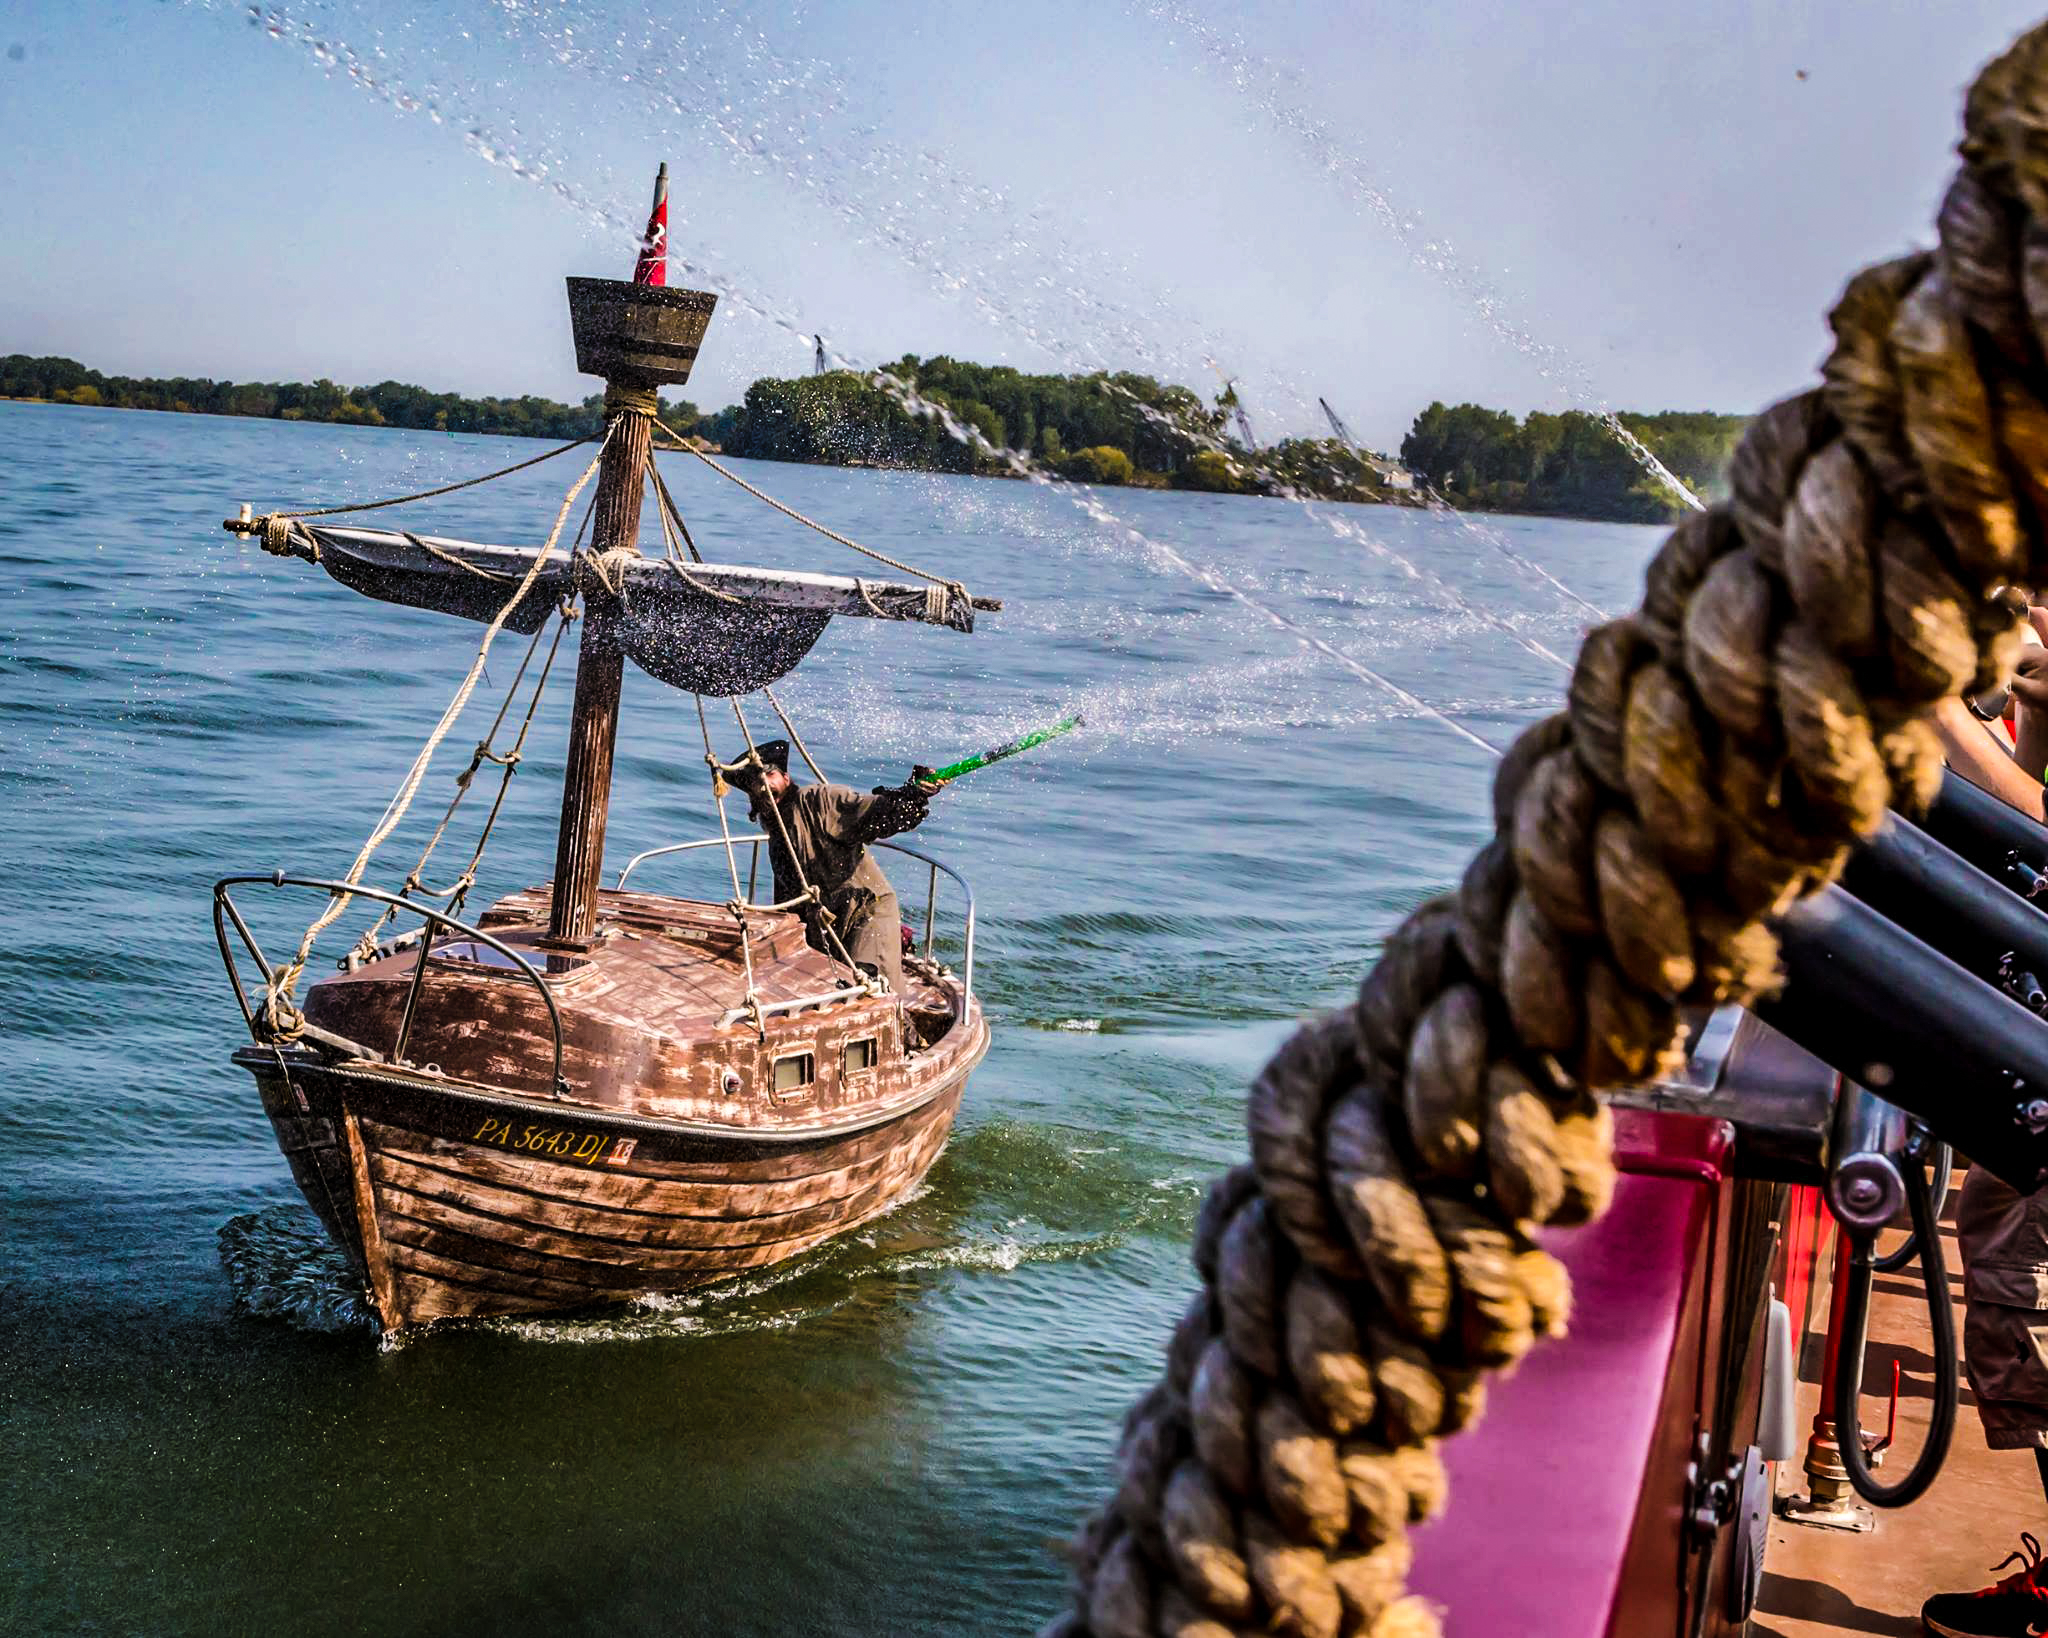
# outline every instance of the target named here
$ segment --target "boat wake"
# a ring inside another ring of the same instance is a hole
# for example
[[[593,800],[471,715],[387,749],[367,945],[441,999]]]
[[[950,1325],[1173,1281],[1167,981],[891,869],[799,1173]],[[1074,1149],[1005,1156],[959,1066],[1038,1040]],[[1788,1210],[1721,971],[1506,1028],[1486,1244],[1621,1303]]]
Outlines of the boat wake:
[[[337,1333],[372,1327],[372,1316],[362,1298],[360,1284],[343,1253],[329,1240],[319,1223],[302,1205],[281,1204],[231,1219],[218,1230],[219,1256],[238,1310],[256,1317],[282,1320],[305,1331]]]

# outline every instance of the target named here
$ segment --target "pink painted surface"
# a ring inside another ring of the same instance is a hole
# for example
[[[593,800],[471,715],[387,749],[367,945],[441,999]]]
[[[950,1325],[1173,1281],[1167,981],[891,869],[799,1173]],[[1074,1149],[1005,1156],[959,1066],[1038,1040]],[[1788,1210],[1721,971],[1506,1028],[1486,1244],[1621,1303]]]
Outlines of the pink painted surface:
[[[1664,1392],[1690,1259],[1705,1244],[1712,1189],[1728,1147],[1725,1127],[1693,1118],[1628,1114],[1617,1118],[1616,1152],[1623,1169],[1610,1210],[1595,1224],[1544,1236],[1572,1273],[1575,1312],[1568,1337],[1535,1351],[1513,1378],[1494,1384],[1481,1426],[1444,1446],[1452,1500],[1444,1517],[1417,1533],[1412,1588],[1445,1607],[1451,1638],[1600,1638],[1608,1632]]]

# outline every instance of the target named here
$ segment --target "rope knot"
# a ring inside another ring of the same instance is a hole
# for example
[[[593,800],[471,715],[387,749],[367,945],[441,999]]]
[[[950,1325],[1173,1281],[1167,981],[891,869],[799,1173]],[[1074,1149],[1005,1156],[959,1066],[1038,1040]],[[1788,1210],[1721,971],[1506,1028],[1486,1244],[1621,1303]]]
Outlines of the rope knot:
[[[636,415],[648,418],[654,417],[659,411],[658,393],[656,389],[618,382],[608,382],[604,397],[604,413],[608,422],[622,415]]]
[[[260,543],[263,550],[273,555],[290,555],[290,542],[296,526],[293,519],[280,514],[267,514],[261,520]]]

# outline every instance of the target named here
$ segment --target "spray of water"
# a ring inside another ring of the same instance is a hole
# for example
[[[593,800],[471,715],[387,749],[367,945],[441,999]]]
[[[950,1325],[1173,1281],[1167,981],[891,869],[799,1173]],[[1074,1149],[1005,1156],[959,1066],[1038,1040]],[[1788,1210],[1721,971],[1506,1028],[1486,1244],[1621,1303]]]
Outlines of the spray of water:
[[[781,98],[782,139],[759,114],[736,111],[733,82],[699,58],[647,51],[638,58],[637,80],[663,113],[704,127],[757,173],[796,185],[858,242],[886,247],[948,294],[964,295],[990,325],[1017,334],[1072,370],[1104,369],[1115,359],[1160,371],[1171,368],[1127,307],[1096,294],[1103,289],[1132,289],[1138,284],[1129,266],[1094,265],[1037,210],[1020,220],[1005,192],[985,186],[929,149],[912,154],[868,132],[857,172],[847,173],[819,115],[845,110],[851,98],[828,64],[783,58],[757,34],[743,34],[749,87],[803,88],[803,98]],[[1606,615],[1490,530],[1429,491],[1429,509],[1601,619]],[[1527,647],[1521,635],[1358,527],[1324,512],[1311,511],[1316,520],[1456,600]],[[921,226],[933,214],[950,223],[996,223],[979,252],[946,257]],[[575,30],[564,22],[556,27],[557,60],[617,83],[610,56],[571,45]],[[1212,369],[1220,341],[1153,295],[1144,303],[1156,326],[1163,311],[1172,330],[1188,333]],[[1681,483],[1609,413],[1606,422],[1631,453],[1691,499]],[[1251,462],[1284,499],[1311,501],[1254,458]],[[1053,288],[1066,302],[1049,317],[1031,293]],[[527,20],[533,10],[519,0],[497,0],[515,17]],[[1089,323],[1075,323],[1077,313],[1108,338],[1111,352],[1092,340]],[[861,196],[860,183],[881,194],[881,204]],[[722,6],[701,23],[729,20]],[[995,298],[998,290],[1020,292],[1006,303]],[[1027,247],[1036,252],[1035,266],[1020,259]],[[1201,428],[1206,447],[1224,448]],[[1560,658],[1537,645],[1542,657],[1561,664]],[[920,217],[906,200],[928,207]],[[1159,413],[1131,398],[1147,416]]]
[[[1104,382],[1106,389],[1123,397],[1142,416],[1164,430],[1209,451],[1224,455],[1235,467],[1247,468],[1270,484],[1279,497],[1296,503],[1304,514],[1347,541],[1362,545],[1418,584],[1424,585],[1450,604],[1492,626],[1536,656],[1569,671],[1571,662],[1418,564],[1283,478],[1273,467],[1222,441],[1207,427],[1189,417],[1176,417],[1148,404],[1114,382]],[[1461,531],[1491,545],[1514,564],[1533,571],[1544,582],[1604,620],[1604,613],[1509,545],[1502,536],[1437,498],[1431,512],[1439,511],[1455,520]]]
[[[509,174],[544,189],[604,234],[637,245],[641,225],[605,198],[570,181],[559,155],[545,149],[537,156],[523,149],[517,133],[502,131],[439,88],[415,95],[386,63],[383,48],[367,55],[313,22],[280,6],[247,6],[244,15],[273,38],[304,48],[327,71],[342,73],[356,86],[402,113],[424,113],[438,125],[455,114],[470,152]],[[1185,576],[1234,601],[1360,679],[1386,690],[1410,709],[1431,718],[1492,756],[1500,749],[1378,671],[1303,627],[1299,622],[1171,546],[1150,537],[1114,513],[1090,492],[1047,473],[1026,452],[994,444],[981,432],[886,369],[869,369],[827,346],[830,363],[865,374],[911,415],[936,420],[948,436],[1001,463],[1014,474],[1058,494],[1100,527],[1139,551],[1145,560]],[[716,291],[730,306],[810,346],[815,331],[787,307],[756,297],[675,245],[672,234],[669,259],[693,284]],[[1419,580],[1444,585],[1348,524],[1357,539],[1401,563]],[[1534,642],[1445,587],[1469,612],[1504,629],[1526,646]],[[1562,666],[1562,658],[1538,644],[1535,649]],[[217,0],[199,0],[209,9],[218,9]]]
[[[1347,149],[1321,120],[1307,110],[1290,72],[1251,51],[1242,38],[1213,27],[1179,0],[1138,0],[1140,14],[1177,32],[1192,44],[1208,69],[1243,95],[1272,126],[1296,142],[1349,200],[1394,237],[1416,265],[1433,274],[1458,296],[1496,338],[1533,362],[1541,378],[1559,385],[1575,404],[1594,413],[1641,467],[1693,510],[1705,504],[1626,428],[1591,388],[1584,366],[1561,349],[1540,341],[1511,312],[1492,281],[1464,260],[1446,238],[1428,236],[1419,217],[1397,207],[1358,156]]]

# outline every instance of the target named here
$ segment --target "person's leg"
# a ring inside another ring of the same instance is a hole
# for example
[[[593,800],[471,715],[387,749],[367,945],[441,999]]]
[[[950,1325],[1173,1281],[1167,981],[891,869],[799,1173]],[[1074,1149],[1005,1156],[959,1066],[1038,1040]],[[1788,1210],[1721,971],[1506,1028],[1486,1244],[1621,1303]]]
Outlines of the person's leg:
[[[2048,1335],[2048,1192],[2025,1197],[1974,1166],[1958,1199],[1956,1226],[1965,1289],[1964,1356],[1987,1444],[1993,1449],[2032,1450],[2048,1501]],[[2020,1565],[1993,1585],[1974,1591],[1936,1594],[1922,1606],[1923,1625],[1938,1638],[2025,1638],[2048,1629],[2048,1573],[2035,1535],[2017,1518],[2008,1525],[2019,1532],[2022,1548],[1993,1569],[1995,1574]]]

